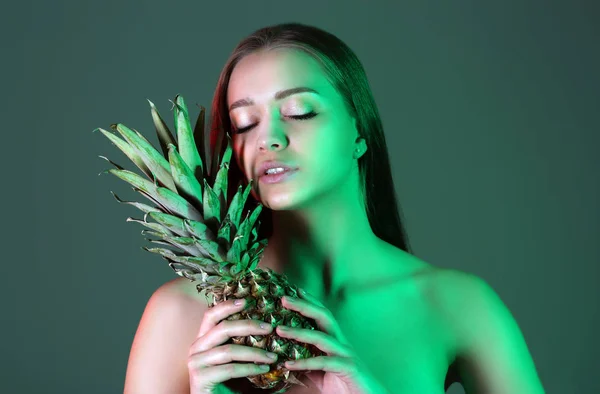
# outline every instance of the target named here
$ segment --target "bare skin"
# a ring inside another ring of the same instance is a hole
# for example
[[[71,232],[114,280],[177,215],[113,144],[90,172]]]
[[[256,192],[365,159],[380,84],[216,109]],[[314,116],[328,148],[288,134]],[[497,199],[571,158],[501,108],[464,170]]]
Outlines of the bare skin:
[[[387,387],[406,388],[406,392],[443,393],[456,378],[449,369],[456,355],[456,339],[447,328],[446,315],[440,312],[441,305],[437,302],[439,287],[443,284],[439,274],[441,270],[386,243],[378,256],[368,261],[372,262],[379,261],[390,269],[385,276],[373,279],[346,292],[343,298],[328,306],[332,311],[345,334],[359,353],[362,360],[369,365],[381,383]],[[184,278],[177,278],[169,284],[192,302],[188,307],[197,309],[189,315],[195,317],[188,322],[197,327],[208,307],[205,298],[197,294],[196,284]],[[248,380],[242,378],[229,380],[223,384],[234,392],[259,393],[264,391],[253,388]],[[320,393],[306,377],[303,381],[308,387],[295,386],[287,392],[295,394]],[[397,264],[398,258],[404,258],[404,265]],[[410,266],[409,270],[397,268],[401,266]],[[196,338],[190,338],[191,344]]]
[[[350,394],[388,391],[402,393],[442,393],[459,376],[468,393],[518,393],[544,394],[523,337],[509,311],[489,286],[474,276],[457,271],[438,268],[379,239],[371,230],[360,190],[358,160],[368,147],[358,134],[355,121],[345,110],[340,96],[328,82],[316,62],[306,55],[288,50],[278,50],[273,52],[260,52],[246,57],[234,68],[228,90],[228,105],[245,98],[253,99],[253,105],[231,109],[230,116],[234,129],[251,127],[243,132],[233,131],[233,156],[248,179],[257,179],[259,164],[270,159],[280,161],[299,169],[284,182],[275,184],[255,183],[251,195],[272,211],[274,230],[258,266],[286,275],[291,282],[307,291],[328,310],[353,350],[353,356],[371,371],[368,378],[375,390],[350,388],[321,390],[305,380],[308,387],[294,386],[289,392],[295,394],[330,392]],[[214,312],[209,312],[205,299],[197,294],[196,285],[183,277],[166,283],[155,303],[159,311],[149,308],[147,327],[160,326],[167,334],[177,330],[177,344],[171,337],[155,334],[141,324],[139,344],[132,353],[131,384],[142,386],[147,380],[145,360],[158,371],[166,354],[173,384],[186,393],[186,379],[199,382],[197,393],[215,393],[213,384],[202,384],[207,374],[214,374],[221,362],[205,364],[209,353],[235,370],[238,366],[230,362],[254,357],[264,362],[264,355],[250,355],[246,349],[218,346],[226,341],[208,341],[210,337],[224,339],[228,329],[215,320]],[[252,388],[246,377],[219,381],[234,392],[259,393],[264,391]],[[275,101],[275,93],[300,86],[309,87],[319,93],[298,93]],[[244,329],[247,334],[259,328],[246,320]],[[324,376],[335,383],[336,375],[327,370]],[[303,121],[291,117],[315,113]],[[188,374],[182,365],[188,353]],[[194,361],[208,368],[194,369]],[[171,320],[155,317],[165,315],[173,316]],[[152,347],[160,350],[150,354]]]
[[[265,160],[279,160],[299,168],[291,178],[278,184],[268,184],[258,181],[252,191],[252,196],[273,211],[273,234],[263,256],[263,266],[285,273],[291,281],[321,299],[334,297],[348,284],[355,284],[365,277],[363,264],[366,258],[377,252],[380,242],[370,227],[360,192],[357,147],[363,155],[368,148],[356,129],[354,120],[344,108],[341,97],[329,83],[317,63],[307,55],[287,50],[278,50],[271,52],[251,54],[240,61],[232,73],[228,89],[228,105],[245,98],[253,99],[254,105],[235,108],[229,113],[234,128],[254,127],[244,132],[233,131],[232,136],[235,160],[248,178],[258,179],[258,165]],[[280,100],[274,100],[273,95],[279,91],[297,87],[309,87],[319,93],[298,93]],[[315,112],[314,117],[302,121],[290,117]],[[319,282],[313,278],[328,276]]]
[[[259,177],[258,166],[265,160],[279,160],[297,169],[294,176],[281,183],[267,184],[258,179],[252,191],[252,196],[273,212],[273,232],[259,266],[285,274],[291,282],[304,289],[323,303],[335,316],[339,324],[359,350],[359,358],[377,372],[377,380],[398,388],[401,384],[415,384],[414,380],[399,383],[397,352],[392,352],[385,362],[380,353],[392,344],[402,344],[402,359],[411,360],[405,379],[417,373],[427,377],[418,386],[429,392],[441,391],[448,364],[448,352],[443,331],[430,332],[424,337],[420,329],[437,325],[435,316],[414,282],[421,272],[430,269],[430,265],[379,239],[371,230],[360,188],[358,160],[368,148],[356,129],[356,122],[345,109],[342,98],[330,83],[316,61],[302,53],[286,49],[250,54],[237,64],[231,76],[227,94],[229,106],[238,100],[249,99],[252,104],[235,108],[230,111],[234,157],[247,179]],[[307,87],[319,93],[297,93],[280,100],[274,99],[276,92],[296,87]],[[425,344],[437,357],[422,357]],[[416,321],[398,320],[398,315],[408,313]],[[316,114],[305,121],[291,118],[309,113]],[[315,392],[296,386],[292,392]],[[377,343],[365,342],[365,338],[377,339]],[[252,392],[249,385],[242,392]],[[378,323],[364,325],[366,321]]]

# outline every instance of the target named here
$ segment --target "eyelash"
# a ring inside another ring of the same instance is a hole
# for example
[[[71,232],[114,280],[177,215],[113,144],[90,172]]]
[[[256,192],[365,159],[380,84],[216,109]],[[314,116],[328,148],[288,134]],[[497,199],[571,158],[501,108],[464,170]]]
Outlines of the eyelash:
[[[297,120],[306,120],[312,118],[318,114],[313,111],[306,114],[295,116],[287,116],[290,118]],[[237,129],[236,127],[235,132],[237,134],[242,133],[254,127],[256,125],[251,125],[246,127]]]

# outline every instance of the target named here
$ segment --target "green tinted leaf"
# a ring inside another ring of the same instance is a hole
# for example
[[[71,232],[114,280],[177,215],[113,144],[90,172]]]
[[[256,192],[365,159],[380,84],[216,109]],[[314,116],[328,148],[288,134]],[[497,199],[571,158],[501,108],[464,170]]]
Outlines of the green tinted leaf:
[[[188,236],[190,235],[184,226],[183,220],[175,216],[160,212],[150,212],[149,215],[151,218],[170,230],[180,236]]]
[[[119,198],[115,193],[111,191],[111,193],[118,202],[120,203],[132,205],[139,209],[140,210],[146,213],[153,212],[160,212],[160,210],[154,207],[141,203],[133,201],[125,201]]]
[[[172,235],[173,233],[166,228],[161,225],[157,223],[152,223],[130,217],[129,217],[125,220],[128,222],[136,222],[141,224],[146,227],[151,229],[161,234],[168,235]]]
[[[221,222],[220,213],[220,205],[219,200],[217,196],[211,187],[207,183],[206,179],[203,179],[204,185],[204,198],[203,203],[204,223],[208,223],[211,219],[215,218],[217,223]]]
[[[98,129],[133,162],[149,179],[152,179],[151,171],[149,169],[138,154],[135,149],[122,139],[111,133],[101,128]]]
[[[202,174],[195,173],[197,179],[203,179],[208,177],[208,173],[207,168],[208,163],[205,150],[205,109],[203,106],[196,104],[200,109],[199,115],[198,115],[194,129],[194,138],[198,151],[200,155],[200,160],[202,164],[203,169]]]
[[[135,150],[144,163],[160,183],[173,191],[176,191],[175,185],[172,178],[169,164],[167,160],[140,134],[130,129],[124,125],[119,123],[115,125],[111,125],[111,128],[116,129]]]
[[[162,200],[166,202],[169,209],[176,214],[184,218],[188,218],[196,220],[202,220],[202,216],[199,211],[195,208],[187,201],[182,197],[176,193],[168,189],[159,186],[156,190],[158,196],[162,198]]]
[[[164,157],[168,157],[168,145],[172,144],[176,145],[176,141],[171,132],[166,124],[163,120],[155,106],[151,101],[147,99],[151,107],[151,113],[159,141]]]
[[[181,156],[193,173],[197,176],[203,174],[202,165],[203,165],[194,138],[191,128],[187,107],[182,96],[177,95],[174,103],[174,114],[178,143],[178,149]]]
[[[168,156],[172,174],[174,180],[178,191],[188,199],[191,203],[197,207],[202,207],[202,190],[200,185],[193,173],[179,154],[173,144],[170,144],[168,148],[169,150]]]

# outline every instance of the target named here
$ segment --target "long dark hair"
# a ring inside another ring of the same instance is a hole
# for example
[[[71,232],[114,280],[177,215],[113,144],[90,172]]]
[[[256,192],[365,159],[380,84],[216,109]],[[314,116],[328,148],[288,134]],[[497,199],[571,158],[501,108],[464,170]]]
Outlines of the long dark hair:
[[[365,140],[368,149],[358,160],[362,193],[370,226],[377,237],[407,252],[412,253],[405,230],[400,218],[401,211],[397,201],[391,171],[386,141],[380,117],[363,67],[356,55],[344,42],[334,35],[316,27],[298,23],[284,23],[261,28],[250,34],[237,45],[228,59],[220,75],[212,102],[210,122],[210,152],[215,152],[210,168],[213,173],[216,164],[224,151],[224,133],[228,133],[232,128],[228,113],[226,94],[231,74],[235,66],[243,57],[257,51],[284,48],[301,50],[310,55],[319,62],[329,81],[342,97],[348,111],[357,121],[358,132]],[[230,201],[239,184],[247,184],[245,176],[233,158],[230,162],[228,201]],[[271,209],[264,207],[259,219],[259,239],[270,237],[272,233]]]

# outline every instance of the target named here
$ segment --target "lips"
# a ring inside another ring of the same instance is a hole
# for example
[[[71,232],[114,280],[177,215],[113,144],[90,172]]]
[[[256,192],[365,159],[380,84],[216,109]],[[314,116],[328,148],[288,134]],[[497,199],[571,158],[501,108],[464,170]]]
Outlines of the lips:
[[[264,175],[259,178],[259,182],[262,184],[278,184],[278,183],[286,181],[292,178],[296,172],[296,170],[290,170],[275,174]]]
[[[299,169],[293,165],[278,161],[270,160],[268,161],[262,162],[258,167],[257,173],[257,177],[261,177],[265,175],[265,171],[271,168],[278,168],[280,167],[284,169],[284,173],[287,172],[294,170],[295,170]]]

